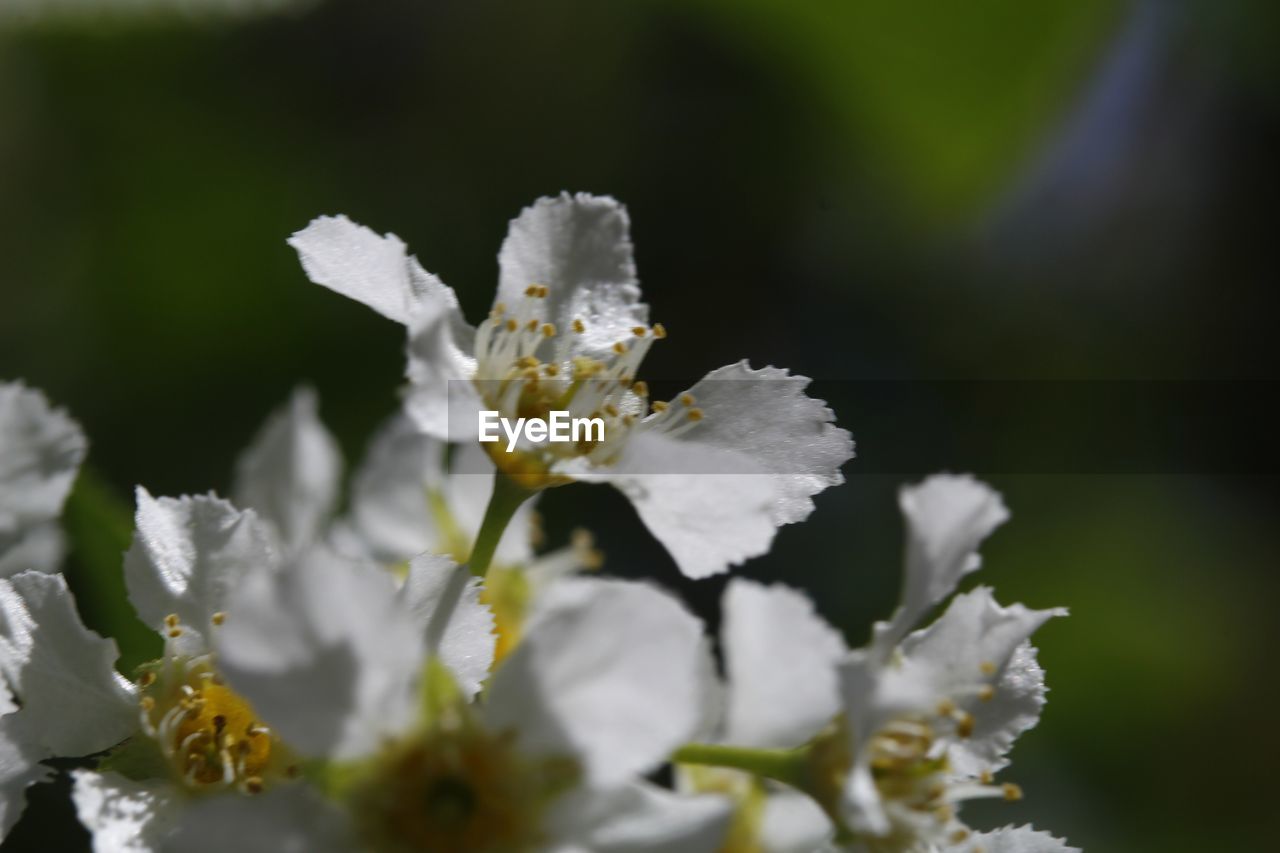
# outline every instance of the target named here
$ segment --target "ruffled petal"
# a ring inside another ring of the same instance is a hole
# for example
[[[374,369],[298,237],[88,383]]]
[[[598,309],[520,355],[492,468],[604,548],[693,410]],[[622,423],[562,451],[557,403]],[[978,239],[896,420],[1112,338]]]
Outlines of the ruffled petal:
[[[61,555],[60,539],[41,534],[34,542],[27,538],[27,531],[57,518],[86,453],[87,443],[79,425],[62,410],[51,407],[42,393],[18,383],[0,383],[0,564],[8,573],[33,568],[49,571],[55,570]],[[23,551],[9,559],[5,553],[24,544]]]
[[[982,540],[1010,516],[1000,495],[987,485],[967,475],[934,475],[918,485],[901,489],[899,502],[908,526],[905,566],[905,579],[902,603],[889,624],[877,625],[876,640],[881,652],[887,652],[912,628],[929,609],[953,592],[963,576],[979,568],[981,563],[977,549]]]
[[[669,436],[652,433],[635,433],[628,442],[621,460],[612,467],[565,469],[578,480],[612,483],[629,498],[646,527],[667,548],[683,574],[694,579],[711,576],[768,551],[776,531],[773,510],[775,494],[773,477],[742,454],[706,447],[698,447]]]
[[[385,736],[397,734],[409,723],[416,709],[415,686],[423,666],[423,637],[399,598],[392,575],[380,567],[362,565],[316,549],[277,572],[250,572],[228,598],[225,622],[215,635],[220,671],[290,745],[305,755],[349,759],[371,753]]]
[[[407,578],[400,591],[400,598],[425,637],[427,653],[438,657],[449,669],[466,695],[471,698],[478,692],[492,665],[496,643],[494,616],[489,607],[480,601],[481,581],[464,568],[445,557],[419,556],[410,562]]]
[[[362,849],[356,839],[348,816],[305,785],[297,784],[269,790],[253,797],[227,796],[204,798],[194,802],[185,810],[180,823],[161,848],[164,853],[226,853],[229,849],[241,853],[349,853]]]
[[[607,792],[584,792],[561,803],[552,819],[556,836],[570,844],[571,848],[601,853],[712,853],[720,848],[732,815],[732,806],[727,798],[715,795],[682,795],[645,783],[637,783]]]
[[[45,756],[82,756],[114,746],[138,728],[138,718],[133,689],[113,668],[119,653],[115,642],[84,628],[62,575],[30,571],[0,581],[0,671],[22,708],[10,715],[10,735],[20,734]]]
[[[94,853],[152,853],[161,849],[165,836],[177,823],[183,806],[182,797],[172,785],[158,780],[136,781],[111,772],[102,773],[77,769],[73,774],[74,784],[71,796],[80,822],[91,833]]]
[[[52,521],[32,525],[26,528],[7,532],[0,531],[0,577],[5,577],[31,569],[49,572],[56,571],[65,553],[65,538],[58,522]]]
[[[130,599],[143,622],[159,630],[168,614],[177,614],[184,629],[178,645],[189,653],[198,653],[206,647],[212,614],[224,610],[228,592],[236,587],[247,573],[270,571],[278,562],[271,544],[271,535],[252,511],[242,512],[214,495],[155,499],[142,486],[137,489],[136,528],[133,543],[125,556],[124,573]]]
[[[920,696],[928,706],[945,699],[974,717],[973,733],[954,742],[949,749],[953,769],[958,775],[977,776],[984,771],[996,772],[1008,763],[1004,757],[1019,734],[1037,724],[1045,695],[1043,675],[1027,638],[1050,618],[1067,615],[1066,609],[1032,610],[1017,604],[1006,607],[997,604],[989,588],[983,587],[955,597],[944,614],[931,627],[908,636],[903,643],[904,664],[891,675],[886,692]]]
[[[654,768],[695,731],[701,720],[700,703],[705,693],[705,649],[701,623],[668,594],[641,583],[574,578],[549,587],[538,602],[524,638],[493,678],[482,713],[493,730],[513,730],[520,746],[530,753],[574,757],[581,763],[587,785],[611,787]]]
[[[456,294],[436,277],[424,271],[415,259],[408,257],[405,243],[393,234],[380,236],[370,229],[352,222],[344,215],[319,217],[289,238],[288,244],[296,250],[307,276],[314,282],[366,305],[389,319],[407,325],[424,302],[439,301],[457,310]]]
[[[343,463],[337,441],[319,419],[317,397],[310,387],[297,388],[288,403],[272,414],[251,445],[238,461],[233,496],[236,506],[256,511],[260,517],[273,525],[287,551],[294,552],[318,540],[330,520],[338,500]]]
[[[1058,839],[1045,832],[1038,831],[1029,826],[1017,827],[1010,826],[990,832],[972,834],[965,842],[947,848],[947,853],[1027,853],[1081,853],[1081,848],[1069,846],[1064,840]]]
[[[610,197],[562,193],[556,197],[542,197],[512,221],[499,253],[499,285],[495,301],[515,306],[531,284],[547,285],[550,293],[538,308],[540,319],[551,321],[559,330],[568,330],[576,319],[582,321],[585,331],[573,339],[579,353],[596,356],[608,353],[615,342],[629,340],[632,327],[647,325],[648,308],[641,300],[629,233],[629,219],[625,207]]]
[[[809,378],[791,375],[787,370],[770,367],[753,370],[745,360],[713,371],[688,390],[704,415],[696,427],[680,436],[682,440],[693,444],[710,446],[744,454],[775,476],[774,519],[778,525],[800,522],[814,509],[812,496],[828,488],[845,482],[839,468],[854,455],[854,444],[849,432],[834,425],[834,415],[824,402],[806,395]]]
[[[476,371],[474,352],[474,329],[467,325],[456,307],[438,299],[419,306],[411,325],[407,353],[407,377],[409,381],[404,403],[406,411],[422,431],[436,438],[460,442],[475,440],[477,435],[477,415],[481,408],[480,396],[471,381]]]
[[[759,747],[793,747],[805,742],[831,721],[840,710],[837,664],[847,649],[839,634],[815,612],[811,601],[801,593],[782,585],[768,586],[736,578],[728,586],[724,596],[721,638],[727,673],[726,743]]]

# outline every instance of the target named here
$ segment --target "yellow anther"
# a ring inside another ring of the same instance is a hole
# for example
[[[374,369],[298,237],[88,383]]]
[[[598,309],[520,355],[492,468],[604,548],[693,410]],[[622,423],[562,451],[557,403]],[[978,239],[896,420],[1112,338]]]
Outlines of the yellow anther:
[[[168,637],[173,638],[177,638],[183,635],[183,629],[179,627],[175,627],[170,629],[167,633]]]
[[[665,328],[662,324],[658,323],[653,325],[652,332],[655,339],[664,339],[667,335]]]
[[[620,355],[627,352],[627,347],[625,343],[620,341],[614,343],[612,347],[613,352]]]
[[[704,416],[702,410],[698,408],[692,408],[687,411],[686,415],[688,419],[693,422],[697,422],[702,420]]]
[[[506,310],[506,306],[504,302],[496,302],[492,309],[492,316],[497,317],[503,315]]]
[[[938,703],[937,710],[937,714],[942,717],[951,717],[956,711],[956,705],[949,699],[944,699]]]
[[[688,407],[692,407],[696,401],[693,395],[687,392],[682,394],[679,399],[682,405]]]
[[[959,844],[963,842],[968,838],[970,833],[967,829],[962,828],[954,831],[950,837],[951,844]]]
[[[978,695],[980,701],[987,702],[992,700],[995,695],[995,688],[991,685],[987,684],[979,688]]]
[[[510,318],[505,322],[505,327],[508,332],[515,332],[519,327],[519,325],[515,319]]]
[[[611,417],[617,418],[620,413],[616,406],[611,403],[604,405],[604,412]]]
[[[982,784],[987,785],[993,784],[994,780],[994,774],[988,769],[983,769],[980,774],[979,779]]]
[[[582,320],[575,318],[572,323],[572,331],[579,334],[585,333],[585,326]]]
[[[179,617],[175,614],[169,614],[164,619],[164,623],[167,628],[173,628],[179,625]]]
[[[988,661],[983,661],[980,665],[980,669],[983,674],[988,676],[996,674],[997,666],[994,662]]]
[[[142,710],[149,712],[155,708],[156,703],[154,698],[150,696],[145,696],[140,699],[139,704]]]
[[[669,407],[668,403],[661,401],[653,401],[651,405],[654,412],[659,413],[665,412]]]
[[[139,687],[144,689],[154,684],[157,679],[156,673],[153,671],[146,671],[138,680]]]
[[[636,381],[633,385],[631,389],[634,394],[640,397],[647,397],[649,392],[647,384],[643,381]]]
[[[530,284],[526,289],[524,293],[526,297],[536,297],[539,292],[539,287],[535,284]]]
[[[263,789],[263,781],[260,777],[252,776],[246,779],[244,783],[245,790],[251,794],[259,794]]]
[[[544,323],[541,327],[541,331],[544,337],[549,338],[554,337],[556,333],[555,325],[550,323]]]
[[[549,363],[544,366],[544,370],[547,376],[554,377],[558,375],[559,371],[559,366],[553,363]]]
[[[223,625],[227,617],[224,611],[217,611],[211,615],[211,621],[213,625],[218,626]]]
[[[647,332],[646,328],[642,326],[634,326],[631,331],[637,337],[644,337]]]
[[[538,367],[541,363],[535,356],[524,356],[517,361],[517,366],[526,369]]]
[[[536,331],[540,325],[539,321],[535,318],[531,318],[526,325],[526,329],[529,331]]]
[[[630,414],[625,414],[622,419],[624,425],[629,426],[633,425],[636,419],[634,415]]]
[[[1002,788],[1004,799],[1011,802],[1020,800],[1024,797],[1021,787],[1013,783],[1003,783]]]
[[[957,718],[957,723],[956,732],[962,738],[968,738],[974,733],[975,721],[973,715],[966,712],[961,712]]]

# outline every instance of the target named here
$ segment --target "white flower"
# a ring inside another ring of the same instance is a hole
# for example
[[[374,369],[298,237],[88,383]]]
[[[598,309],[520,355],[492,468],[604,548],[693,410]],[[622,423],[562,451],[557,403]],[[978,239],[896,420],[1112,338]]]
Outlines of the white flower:
[[[706,662],[700,623],[668,596],[642,584],[574,578],[555,585],[540,599],[525,638],[491,678],[482,700],[470,701],[492,658],[492,638],[471,581],[460,575],[428,589],[409,584],[399,590],[387,574],[363,574],[339,562],[256,576],[233,596],[226,621],[239,630],[219,635],[219,662],[230,684],[252,701],[286,741],[308,757],[333,763],[329,789],[333,804],[291,811],[273,806],[285,792],[253,800],[214,802],[192,811],[175,838],[176,849],[324,850],[343,837],[342,849],[407,850],[714,850],[728,810],[718,798],[685,798],[638,784],[637,779],[660,764],[698,725]],[[414,623],[418,608],[469,628],[459,632],[455,657],[440,668]]]
[[[1026,638],[1040,625],[1063,610],[1032,611],[1019,605],[1000,607],[985,587],[955,597],[941,617],[925,630],[911,631],[928,609],[950,596],[961,577],[978,566],[976,547],[1008,515],[996,492],[969,477],[938,476],[900,494],[909,532],[903,602],[890,621],[876,625],[870,646],[851,653],[800,592],[736,580],[725,590],[721,644],[725,665],[721,724],[710,736],[730,749],[746,747],[739,757],[704,749],[705,766],[682,767],[682,778],[689,790],[726,790],[738,803],[734,826],[743,848],[777,853],[838,847],[860,853],[975,853],[980,850],[1061,851],[1049,837],[1029,830],[1007,830],[976,836],[958,819],[959,804],[974,797],[1018,797],[1017,786],[993,784],[1016,737],[1037,722],[1044,699],[1043,673]],[[771,777],[798,787],[814,798],[806,804],[791,790],[727,767],[747,768],[753,764],[752,749],[773,750],[762,754],[782,769]]]
[[[846,735],[833,740],[835,750],[846,750],[853,760],[837,807],[840,819],[875,851],[910,851],[961,843],[970,832],[956,814],[960,802],[977,797],[1020,798],[1018,786],[993,784],[993,775],[1008,764],[1006,755],[1018,734],[1035,725],[1044,702],[1045,684],[1028,637],[1050,617],[1066,614],[1062,609],[1036,611],[1017,605],[1002,608],[985,586],[955,597],[941,617],[930,627],[905,635],[929,608],[952,593],[963,575],[978,567],[977,545],[1008,515],[997,493],[969,477],[937,476],[903,491],[900,500],[909,527],[903,604],[888,623],[877,624],[871,646],[850,655],[840,666]]]
[[[299,388],[285,405],[272,414],[237,464],[233,492],[236,505],[255,510],[286,554],[301,554],[322,543],[349,557],[396,567],[421,554],[448,555],[461,564],[468,559],[494,485],[493,464],[477,443],[456,448],[451,463],[445,464],[446,444],[419,431],[406,416],[397,412],[378,429],[352,479],[348,511],[335,519],[343,464],[337,443],[318,416],[316,395],[309,388]],[[535,556],[533,500],[519,507],[499,542],[482,594],[492,608],[497,622],[499,659],[517,644],[532,601],[550,582],[582,570],[598,568],[602,559],[587,531],[577,530],[567,546]]]
[[[661,324],[650,325],[636,278],[626,210],[610,198],[564,194],[539,200],[513,221],[499,255],[499,285],[490,317],[473,329],[463,318],[454,292],[407,255],[405,245],[394,235],[381,236],[342,217],[320,217],[291,239],[311,280],[364,303],[409,328],[409,411],[423,430],[438,437],[474,442],[479,409],[497,410],[504,418],[566,410],[573,417],[600,417],[606,424],[603,442],[525,445],[517,452],[491,451],[497,465],[518,482],[534,488],[575,480],[612,483],[630,497],[642,519],[689,577],[705,577],[767,551],[777,526],[802,520],[813,510],[812,495],[843,480],[838,469],[853,454],[849,433],[835,427],[826,405],[803,394],[809,380],[771,367],[755,371],[742,362],[715,370],[670,403],[654,402],[636,374],[651,344],[667,335]]]
[[[0,754],[3,758],[0,816],[6,829],[20,813],[24,788],[47,775],[38,762],[54,756],[82,756],[113,749],[95,770],[76,771],[74,796],[81,821],[93,832],[97,851],[151,851],[174,823],[178,810],[210,794],[253,795],[291,782],[301,771],[296,755],[246,699],[224,682],[213,648],[214,636],[237,631],[224,623],[230,593],[285,571],[273,546],[276,537],[253,515],[212,496],[155,499],[139,488],[135,539],[125,558],[125,581],[139,619],[157,629],[164,639],[163,657],[143,667],[135,684],[115,673],[116,646],[82,627],[63,577],[28,571],[0,582],[0,663],[9,713],[0,717]],[[485,675],[494,644],[487,612],[476,603],[477,583],[448,561],[419,558],[411,563],[402,590],[409,616],[396,646],[382,651],[384,658],[410,653],[399,649],[426,648],[446,662],[475,690]],[[302,565],[320,577],[339,572],[333,565],[389,583],[391,577],[382,568],[349,563],[323,550],[313,550],[284,565],[296,574]],[[459,601],[443,619],[432,605],[447,588]],[[357,586],[343,591],[340,601],[362,607],[362,590]],[[376,684],[380,673],[372,669],[358,673],[360,679]]]
[[[0,383],[0,578],[28,569],[54,571],[61,561],[64,549],[62,536],[57,520],[86,452],[87,443],[79,426],[61,410],[52,408],[42,394],[19,383]]]

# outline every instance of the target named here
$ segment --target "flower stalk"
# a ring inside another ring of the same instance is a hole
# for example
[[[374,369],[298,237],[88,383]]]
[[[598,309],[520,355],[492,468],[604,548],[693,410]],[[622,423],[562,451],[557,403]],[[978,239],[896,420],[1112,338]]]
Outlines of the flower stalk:
[[[741,770],[757,776],[771,779],[804,791],[809,762],[808,751],[804,749],[773,749],[742,747],[714,744],[691,743],[681,747],[671,756],[674,763],[701,765]]]
[[[536,490],[525,488],[500,471],[494,474],[494,487],[468,561],[468,567],[474,576],[483,578],[487,573],[498,545],[511,519],[523,503],[535,494]]]

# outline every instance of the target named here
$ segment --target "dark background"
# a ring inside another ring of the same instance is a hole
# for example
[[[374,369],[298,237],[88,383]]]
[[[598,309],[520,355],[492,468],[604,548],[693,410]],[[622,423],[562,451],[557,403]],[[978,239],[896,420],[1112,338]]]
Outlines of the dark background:
[[[1263,0],[974,0],[970,2],[699,0],[675,2],[333,0],[263,16],[89,16],[0,25],[0,374],[40,387],[83,422],[92,442],[89,467],[67,511],[75,552],[68,569],[87,620],[121,639],[127,663],[149,653],[119,600],[119,561],[135,482],[160,495],[227,489],[232,463],[268,411],[304,380],[320,390],[323,416],[355,460],[373,426],[394,408],[403,365],[400,327],[306,281],[285,238],[320,213],[339,213],[405,239],[427,268],[455,287],[473,321],[489,307],[505,223],[535,197],[568,189],[612,194],[628,204],[646,298],[672,336],[646,360],[648,377],[686,379],[742,357],[808,374],[861,444],[844,486],[823,494],[810,521],[782,530],[774,550],[742,573],[805,587],[855,645],[893,608],[900,574],[896,487],[933,467],[976,471],[1005,492],[1014,520],[990,541],[981,575],[1006,600],[1073,610],[1038,636],[1052,691],[1043,724],[1020,741],[1008,777],[1024,785],[1026,800],[967,810],[979,827],[1032,821],[1092,851],[1263,851],[1274,830],[1276,548],[1272,373],[1280,69],[1276,6]],[[677,586],[712,620],[723,580],[686,583],[616,493],[573,486],[547,494],[542,504],[554,542],[577,523],[597,531],[611,571]],[[4,850],[74,849],[85,844],[58,786],[43,786]],[[1178,380],[1133,406],[1115,388],[1151,389],[1155,380]]]

